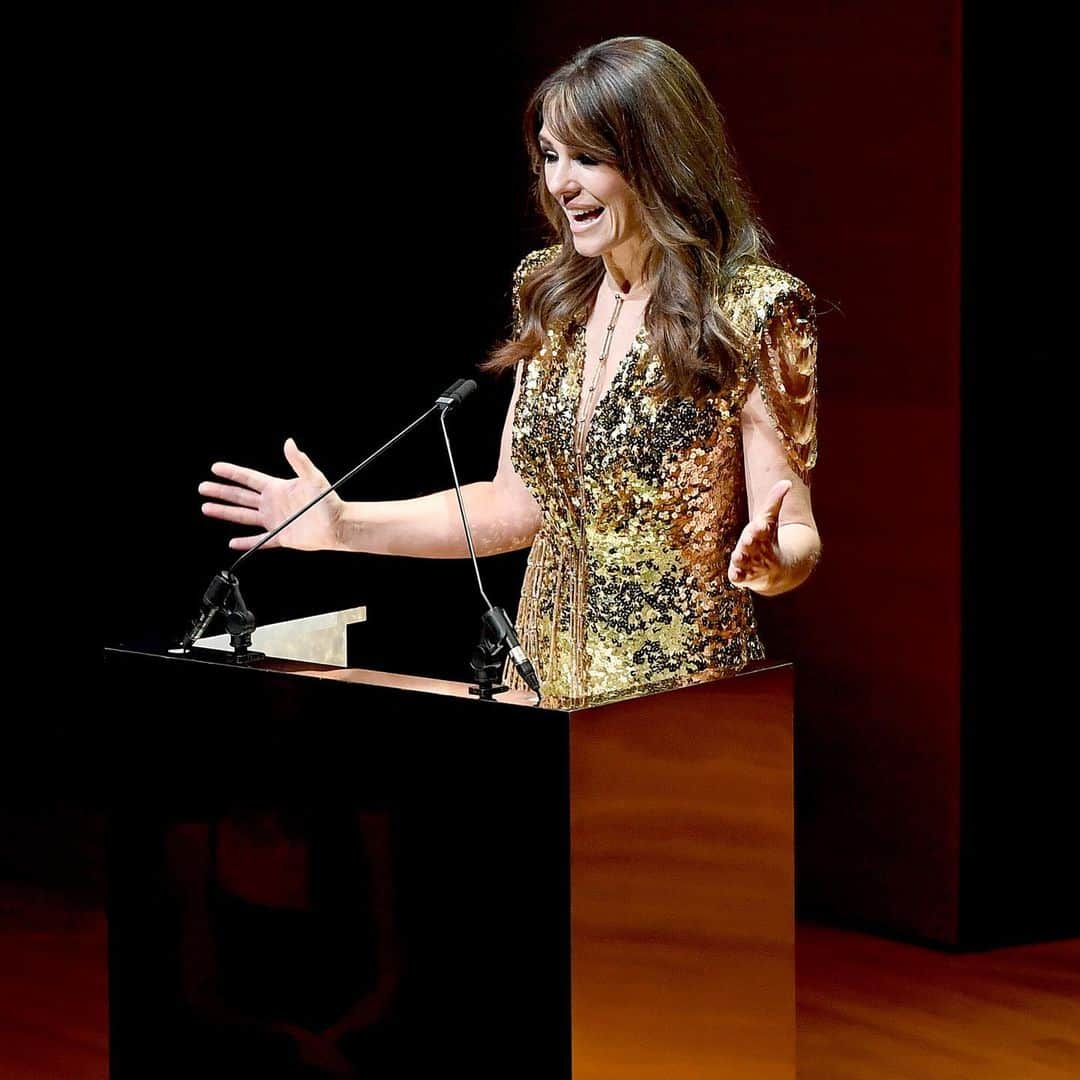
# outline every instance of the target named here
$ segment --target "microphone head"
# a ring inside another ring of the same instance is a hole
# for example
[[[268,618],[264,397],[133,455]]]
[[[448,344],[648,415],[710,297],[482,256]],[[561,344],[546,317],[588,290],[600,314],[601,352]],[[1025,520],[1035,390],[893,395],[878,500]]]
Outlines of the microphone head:
[[[440,395],[436,402],[444,411],[448,411],[460,405],[472,393],[477,389],[477,383],[471,379],[466,380],[458,379]]]

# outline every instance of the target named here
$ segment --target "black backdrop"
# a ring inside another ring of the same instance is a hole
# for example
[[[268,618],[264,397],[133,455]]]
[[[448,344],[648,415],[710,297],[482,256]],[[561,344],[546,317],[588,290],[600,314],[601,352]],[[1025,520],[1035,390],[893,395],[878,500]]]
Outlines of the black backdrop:
[[[511,381],[478,375],[476,365],[509,326],[511,273],[522,253],[543,240],[530,205],[528,167],[519,136],[521,111],[529,86],[544,73],[523,70],[510,25],[409,28],[400,14],[377,40],[354,27],[304,27],[310,40],[291,39],[288,27],[235,28],[225,35],[188,27],[148,40],[117,82],[112,124],[117,153],[117,286],[102,311],[110,338],[107,384],[107,457],[113,475],[95,515],[104,534],[106,643],[162,641],[185,630],[211,574],[236,557],[225,547],[234,527],[202,517],[196,487],[220,458],[284,474],[283,441],[291,434],[331,479],[339,476],[429,405],[440,390],[457,377],[477,377],[481,389],[451,423],[462,483],[493,476]],[[370,622],[352,641],[354,665],[462,678],[482,607],[467,562],[270,551],[254,556],[239,572],[245,597],[261,624],[366,603]],[[343,490],[352,499],[405,498],[449,486],[449,468],[435,419]],[[485,560],[489,596],[513,613],[526,553]]]

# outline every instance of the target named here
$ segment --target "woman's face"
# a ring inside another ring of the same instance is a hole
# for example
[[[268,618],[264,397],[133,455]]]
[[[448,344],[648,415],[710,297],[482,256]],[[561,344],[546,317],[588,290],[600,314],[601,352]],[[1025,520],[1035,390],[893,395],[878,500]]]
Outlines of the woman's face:
[[[641,242],[642,232],[636,197],[616,167],[598,162],[580,149],[561,143],[550,134],[545,124],[538,136],[540,152],[544,162],[544,177],[548,190],[567,215],[575,247],[580,255],[590,257],[612,252],[617,258]]]

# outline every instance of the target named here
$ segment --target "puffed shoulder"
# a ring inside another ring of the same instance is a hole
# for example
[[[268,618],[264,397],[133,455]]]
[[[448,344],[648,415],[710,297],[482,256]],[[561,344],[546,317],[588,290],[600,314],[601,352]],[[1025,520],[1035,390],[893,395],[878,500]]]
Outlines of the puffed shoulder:
[[[514,283],[518,287],[526,276],[534,270],[548,263],[558,255],[562,248],[562,243],[548,247],[534,250],[523,257],[519,263],[514,273]]]
[[[513,274],[512,296],[513,314],[513,337],[518,337],[520,330],[520,289],[523,282],[528,275],[540,267],[552,261],[562,249],[561,243],[545,248],[537,249],[527,254],[519,263]]]
[[[794,472],[807,483],[817,459],[817,332],[815,295],[804,282],[779,268],[755,264],[744,267],[734,276],[726,292],[727,313],[743,344],[744,375],[747,382],[759,385],[763,404]]]

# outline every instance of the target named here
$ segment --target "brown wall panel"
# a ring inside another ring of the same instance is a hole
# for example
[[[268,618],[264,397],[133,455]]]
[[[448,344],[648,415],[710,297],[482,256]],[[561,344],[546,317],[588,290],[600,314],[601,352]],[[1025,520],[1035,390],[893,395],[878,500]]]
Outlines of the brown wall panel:
[[[959,2],[909,3],[620,5],[619,12],[553,9],[523,20],[521,85],[527,88],[582,45],[620,34],[648,34],[674,45],[700,70],[727,119],[733,143],[783,264],[815,290],[819,300],[821,453],[813,493],[825,551],[815,578],[802,591],[759,604],[770,652],[798,664],[797,728],[800,774],[800,897],[805,909],[948,942],[956,936],[960,806],[960,337],[961,29]]]

